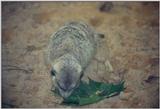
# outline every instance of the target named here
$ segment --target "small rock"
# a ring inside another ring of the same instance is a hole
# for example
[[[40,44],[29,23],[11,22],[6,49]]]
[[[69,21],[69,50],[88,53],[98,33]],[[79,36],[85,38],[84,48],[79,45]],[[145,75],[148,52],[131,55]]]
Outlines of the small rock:
[[[103,34],[99,34],[100,39],[101,38],[105,38],[105,35]]]
[[[151,75],[145,80],[144,81],[148,83],[149,83],[155,80],[158,80],[160,78],[158,76]]]
[[[132,95],[132,93],[130,92],[125,93],[127,92],[121,92],[119,96],[120,99],[123,100],[128,100]]]
[[[111,2],[105,2],[100,6],[99,10],[102,12],[107,12],[111,11],[111,10],[113,7],[113,3]]]

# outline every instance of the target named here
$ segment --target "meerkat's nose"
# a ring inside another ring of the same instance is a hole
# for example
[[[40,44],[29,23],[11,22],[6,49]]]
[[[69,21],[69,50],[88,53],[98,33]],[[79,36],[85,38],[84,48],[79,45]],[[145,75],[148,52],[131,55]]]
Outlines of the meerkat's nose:
[[[71,84],[67,82],[63,83],[62,85],[62,83],[58,83],[59,86],[61,90],[65,91],[70,90],[71,86]]]

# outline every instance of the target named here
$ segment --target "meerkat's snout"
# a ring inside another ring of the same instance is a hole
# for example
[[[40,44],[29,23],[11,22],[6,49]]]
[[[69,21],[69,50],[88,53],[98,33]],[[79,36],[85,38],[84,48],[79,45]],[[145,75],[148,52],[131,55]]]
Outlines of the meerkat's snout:
[[[66,97],[70,96],[73,91],[79,84],[79,82],[81,78],[81,70],[80,66],[76,63],[74,61],[74,66],[73,64],[69,64],[65,65],[66,64],[60,64],[60,62],[57,66],[56,64],[54,69],[57,70],[55,74],[55,81],[56,87],[59,91],[59,92],[63,98],[68,98]]]

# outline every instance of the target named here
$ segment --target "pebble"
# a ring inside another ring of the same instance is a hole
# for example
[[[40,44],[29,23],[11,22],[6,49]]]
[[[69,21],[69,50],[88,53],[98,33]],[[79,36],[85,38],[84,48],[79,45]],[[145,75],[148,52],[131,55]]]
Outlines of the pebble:
[[[111,10],[113,7],[113,3],[111,2],[105,2],[100,6],[99,10],[102,12],[107,12],[111,11]]]
[[[132,93],[130,92],[121,92],[119,96],[120,99],[123,100],[128,100],[132,95]]]

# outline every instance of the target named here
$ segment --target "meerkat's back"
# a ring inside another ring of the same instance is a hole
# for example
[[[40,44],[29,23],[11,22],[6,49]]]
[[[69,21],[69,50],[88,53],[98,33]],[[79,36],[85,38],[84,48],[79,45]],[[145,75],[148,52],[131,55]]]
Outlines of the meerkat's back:
[[[57,60],[60,58],[65,58],[71,56],[70,58],[74,57],[78,62],[81,66],[83,68],[85,68],[92,57],[94,53],[95,49],[95,41],[94,36],[95,34],[93,30],[87,25],[83,23],[72,22],[65,25],[61,28],[51,37],[51,40],[49,46],[49,61],[53,64]]]

